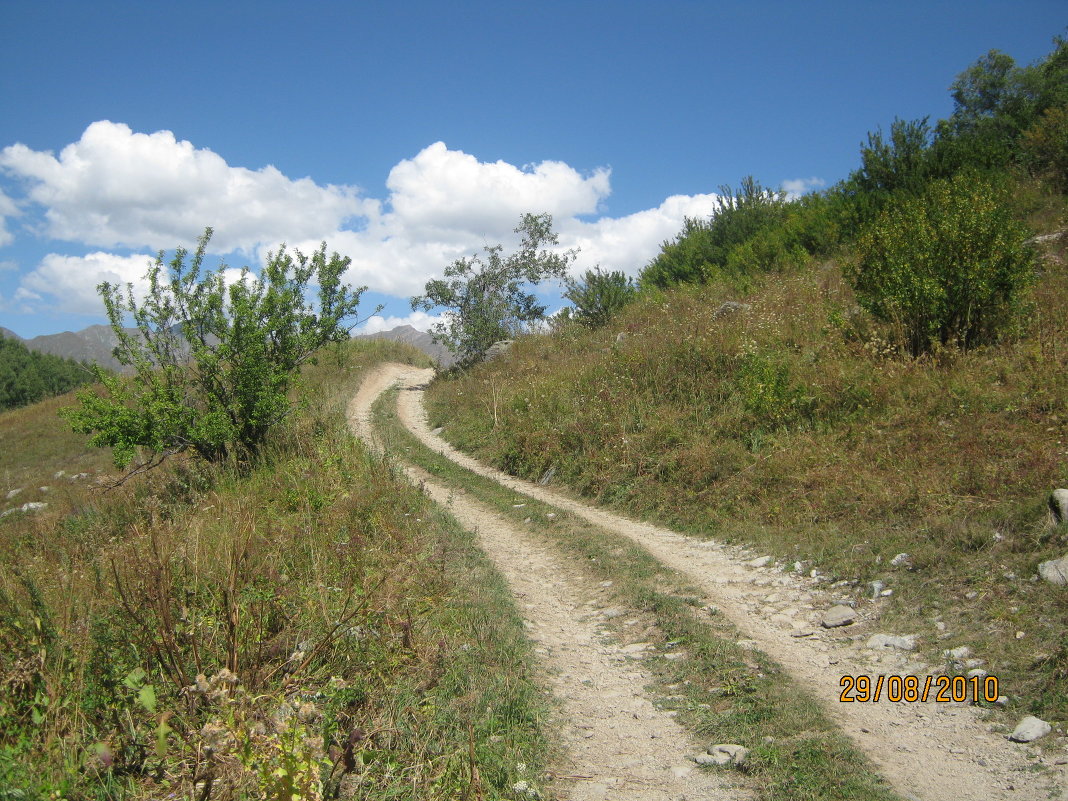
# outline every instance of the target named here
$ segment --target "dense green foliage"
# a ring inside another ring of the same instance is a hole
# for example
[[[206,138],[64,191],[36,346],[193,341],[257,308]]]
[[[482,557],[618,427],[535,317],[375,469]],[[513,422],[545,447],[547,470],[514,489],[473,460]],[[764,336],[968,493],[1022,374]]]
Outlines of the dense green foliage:
[[[562,279],[575,255],[574,250],[561,254],[548,251],[545,247],[558,244],[558,237],[552,230],[552,216],[546,214],[524,214],[515,232],[523,235],[520,250],[506,257],[502,256],[503,245],[486,246],[486,260],[476,256],[459,259],[444,269],[444,279],[434,279],[426,283],[425,294],[411,298],[411,308],[429,310],[441,306],[447,309],[445,322],[437,324],[431,331],[436,341],[442,342],[459,357],[462,364],[478,362],[495,342],[513,337],[532,323],[544,319],[546,309],[529,290],[529,286],[551,278]]]
[[[94,380],[94,376],[87,365],[73,360],[29,350],[21,341],[0,336],[0,411],[34,403],[47,397],[61,394]]]
[[[129,379],[96,371],[108,394],[82,393],[79,406],[66,414],[75,430],[92,434],[91,444],[112,447],[117,465],[126,466],[139,446],[161,458],[189,449],[211,462],[255,455],[271,429],[292,411],[289,389],[299,367],[326,343],[346,340],[363,289],[350,290],[340,279],[351,261],[334,253],[328,260],[325,242],[310,258],[299,252],[291,255],[283,248],[271,255],[258,279],[244,267],[238,280],[226,284],[224,264],[215,271],[200,274],[211,231],[210,227],[202,237],[188,267],[186,250],[180,247],[165,269],[162,252],[148,270],[149,295],[139,304],[130,285],[126,291],[106,283],[99,286],[110,323],[119,340],[116,357],[136,372]],[[318,285],[317,309],[307,302],[306,293],[310,284]],[[125,315],[132,315],[138,334],[130,334],[123,327]]]
[[[1002,195],[993,185],[973,175],[962,173],[953,179],[932,182],[921,196],[899,195],[861,235],[857,243],[857,254],[848,271],[861,306],[878,318],[891,324],[893,333],[913,356],[929,351],[934,343],[967,347],[993,342],[1019,310],[1022,296],[1034,277],[1035,255],[1026,242],[1028,231],[1012,217]]]
[[[591,328],[599,327],[606,324],[611,317],[636,296],[637,290],[632,280],[620,271],[607,272],[598,268],[588,270],[579,278],[567,277],[565,283],[567,288],[563,296],[574,303],[574,311],[570,316],[581,324]]]
[[[784,222],[788,205],[784,193],[766,189],[750,176],[744,179],[738,191],[723,185],[716,200],[716,208],[709,220],[687,218],[682,232],[672,241],[663,244],[659,255],[641,273],[641,283],[645,286],[665,287],[682,282],[706,282],[718,276],[742,274],[753,265],[753,254],[741,252],[744,247],[755,248],[760,235]],[[784,243],[774,242],[771,251],[789,250]]]

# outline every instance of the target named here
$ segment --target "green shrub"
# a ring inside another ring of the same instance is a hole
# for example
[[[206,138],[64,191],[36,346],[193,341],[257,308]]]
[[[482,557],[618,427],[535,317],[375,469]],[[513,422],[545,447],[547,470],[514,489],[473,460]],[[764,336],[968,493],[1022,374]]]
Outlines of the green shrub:
[[[135,298],[132,286],[98,285],[113,332],[119,340],[115,358],[136,372],[124,379],[95,368],[95,377],[105,387],[105,396],[89,391],[78,394],[81,406],[62,411],[76,432],[91,434],[90,445],[112,448],[116,466],[126,467],[139,447],[147,448],[157,460],[190,449],[209,462],[256,455],[270,431],[293,411],[288,389],[296,382],[298,368],[327,343],[346,340],[364,288],[351,289],[340,280],[351,261],[334,253],[328,260],[325,243],[309,257],[297,251],[292,256],[283,248],[270,254],[260,277],[253,277],[246,266],[236,281],[227,284],[224,265],[203,275],[201,269],[212,230],[207,228],[189,264],[185,264],[186,250],[179,247],[169,265],[164,265],[162,251],[148,270],[149,294],[142,302]],[[318,286],[318,304],[308,303],[309,287]],[[132,335],[123,325],[129,315],[138,330]]]
[[[901,342],[913,356],[929,351],[935,342],[965,349],[994,341],[1019,310],[1023,296],[1034,275],[1035,256],[1025,242],[1029,232],[1013,218],[999,189],[974,174],[962,174],[952,179],[933,182],[922,195],[897,197],[861,235],[857,244],[857,256],[847,269],[861,306],[878,318],[893,325]]]
[[[614,314],[634,298],[637,290],[630,278],[620,271],[604,272],[599,267],[594,270],[587,270],[579,280],[569,277],[565,279],[567,290],[562,296],[575,303],[575,311],[568,315],[568,319],[573,319],[590,328],[595,328],[605,325]]]
[[[643,269],[640,279],[641,286],[665,288],[681,283],[705,283],[720,274],[728,274],[732,266],[727,263],[732,249],[745,243],[765,229],[781,224],[787,215],[790,204],[783,193],[767,189],[751,177],[744,178],[738,191],[726,186],[721,187],[715,210],[708,221],[687,218],[682,232],[672,241],[663,244],[659,255]]]

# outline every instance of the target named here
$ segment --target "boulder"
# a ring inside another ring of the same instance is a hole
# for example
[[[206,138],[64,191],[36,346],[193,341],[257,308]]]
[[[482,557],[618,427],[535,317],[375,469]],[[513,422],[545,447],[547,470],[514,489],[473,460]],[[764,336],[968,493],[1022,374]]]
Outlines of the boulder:
[[[1015,742],[1025,743],[1034,741],[1050,733],[1052,729],[1050,724],[1034,716],[1025,716],[1017,725],[1013,732],[1008,735],[1008,739]]]
[[[855,622],[856,618],[856,614],[855,610],[845,605],[840,604],[833,607],[826,612],[822,618],[821,625],[825,628],[834,628],[849,625]]]
[[[1068,584],[1068,554],[1060,559],[1047,561],[1039,564],[1038,569],[1039,576],[1048,582],[1055,585],[1062,586]]]
[[[1051,493],[1048,503],[1053,522],[1056,526],[1068,521],[1068,489],[1058,488]]]
[[[507,352],[514,343],[514,340],[509,339],[498,341],[492,344],[486,352],[484,357],[484,361],[490,361],[501,356]]]

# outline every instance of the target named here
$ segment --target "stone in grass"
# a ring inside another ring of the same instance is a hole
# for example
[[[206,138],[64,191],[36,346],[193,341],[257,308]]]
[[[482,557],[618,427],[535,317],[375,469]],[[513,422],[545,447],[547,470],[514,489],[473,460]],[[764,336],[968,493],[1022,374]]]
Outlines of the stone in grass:
[[[1052,560],[1041,563],[1038,567],[1038,572],[1041,577],[1048,582],[1055,585],[1062,586],[1068,584],[1068,555],[1056,560]]]
[[[747,564],[751,567],[756,568],[766,567],[765,566],[772,562],[773,557],[769,556],[763,556],[752,560]]]
[[[911,567],[911,561],[912,557],[907,553],[899,553],[890,560],[890,565],[894,567],[901,567],[899,566]]]
[[[745,768],[748,762],[749,748],[736,744],[718,744],[708,748],[707,753],[696,756],[695,761],[700,765],[719,765],[724,766],[729,765],[740,768]]]
[[[892,649],[908,651],[914,650],[916,638],[915,635],[892,635],[879,633],[872,635],[868,640],[866,644],[866,648],[877,649]]]
[[[1050,724],[1034,716],[1025,716],[1017,725],[1013,732],[1008,735],[1008,739],[1015,742],[1025,743],[1034,741],[1050,733],[1052,729]]]
[[[1060,488],[1052,492],[1048,502],[1053,523],[1057,525],[1068,522],[1068,489]]]
[[[848,606],[839,604],[833,607],[826,612],[822,618],[821,625],[825,628],[834,628],[849,625],[855,622],[856,618],[856,611]]]

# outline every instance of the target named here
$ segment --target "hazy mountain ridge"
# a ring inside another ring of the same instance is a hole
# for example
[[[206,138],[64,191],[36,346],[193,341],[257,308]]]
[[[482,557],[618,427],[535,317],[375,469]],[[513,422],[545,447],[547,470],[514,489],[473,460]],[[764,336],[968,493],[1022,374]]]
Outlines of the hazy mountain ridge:
[[[122,371],[123,367],[114,357],[112,352],[119,342],[109,325],[99,324],[74,332],[68,331],[25,339],[9,329],[0,327],[0,335],[18,340],[31,350],[81,361],[96,362],[106,368]],[[444,367],[450,366],[456,358],[445,347],[434,342],[430,334],[416,329],[409,325],[402,325],[388,331],[359,335],[355,338],[384,339],[408,343],[425,353]],[[137,329],[126,329],[134,334]]]

